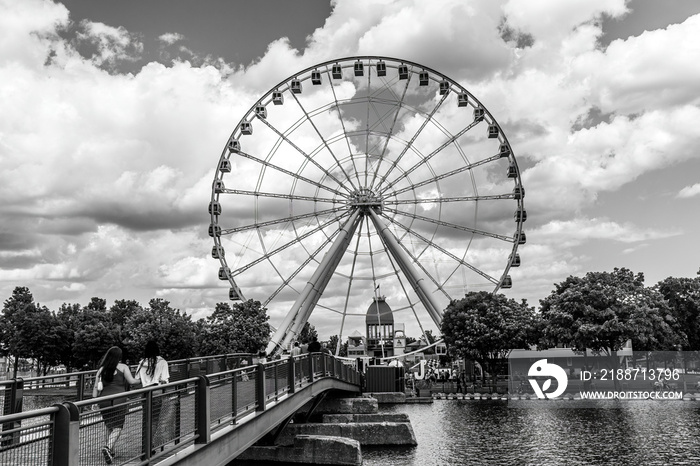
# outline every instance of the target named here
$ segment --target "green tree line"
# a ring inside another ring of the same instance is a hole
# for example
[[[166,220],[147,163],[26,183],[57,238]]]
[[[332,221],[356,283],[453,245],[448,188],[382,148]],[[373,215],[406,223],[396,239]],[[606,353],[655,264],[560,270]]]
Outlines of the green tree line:
[[[35,302],[28,287],[16,287],[11,296],[4,303],[0,320],[0,354],[11,357],[14,361],[13,374],[16,378],[19,359],[31,359],[37,362],[39,374],[46,374],[50,367],[64,365],[68,371],[74,370],[93,369],[109,347],[116,345],[123,349],[125,360],[134,363],[142,354],[148,340],[156,340],[164,357],[169,360],[208,355],[242,352],[255,353],[263,349],[269,339],[270,331],[266,309],[257,301],[218,303],[209,317],[195,321],[187,314],[171,307],[169,301],[159,298],[151,299],[146,307],[133,300],[116,300],[109,309],[105,300],[95,297],[85,306],[64,303],[58,310],[51,310]]]

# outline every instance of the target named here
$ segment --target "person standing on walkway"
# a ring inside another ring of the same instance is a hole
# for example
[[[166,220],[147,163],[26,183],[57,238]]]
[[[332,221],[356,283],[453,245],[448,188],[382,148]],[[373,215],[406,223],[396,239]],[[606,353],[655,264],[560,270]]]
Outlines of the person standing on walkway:
[[[311,343],[309,343],[308,348],[308,352],[311,353],[321,352],[321,345],[317,338],[318,337],[313,337]]]
[[[152,340],[147,342],[144,353],[144,357],[140,362],[136,371],[136,377],[140,378],[142,387],[146,388],[165,384],[169,383],[170,376],[167,361],[160,354],[159,345]],[[152,394],[152,419],[153,447],[161,446],[165,441],[162,434],[163,430],[160,421],[164,396],[162,390],[155,390]]]
[[[95,384],[92,394],[94,398],[107,396],[125,392],[128,384],[135,384],[139,381],[133,377],[127,365],[121,362],[122,351],[118,346],[113,346],[106,353],[101,360],[96,375]],[[126,396],[114,399],[98,402],[105,425],[105,445],[100,449],[107,464],[112,464],[114,457],[114,447],[123,429],[127,411]]]
[[[295,340],[294,345],[291,351],[291,355],[292,357],[299,356],[301,353],[301,349],[297,340],[296,342]]]

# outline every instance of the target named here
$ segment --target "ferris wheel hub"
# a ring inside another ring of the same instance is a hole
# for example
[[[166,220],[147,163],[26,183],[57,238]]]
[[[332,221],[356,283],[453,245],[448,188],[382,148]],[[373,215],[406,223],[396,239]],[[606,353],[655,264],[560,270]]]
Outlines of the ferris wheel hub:
[[[364,212],[368,212],[370,208],[374,209],[376,212],[381,213],[382,205],[382,199],[371,190],[372,189],[362,187],[352,193],[350,197],[350,205],[359,209]]]

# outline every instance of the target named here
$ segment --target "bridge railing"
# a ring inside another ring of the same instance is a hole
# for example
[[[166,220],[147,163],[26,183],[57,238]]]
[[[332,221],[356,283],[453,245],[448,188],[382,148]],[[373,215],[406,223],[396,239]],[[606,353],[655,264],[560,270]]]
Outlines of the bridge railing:
[[[95,381],[96,370],[85,371],[28,378],[22,378],[0,381],[0,416],[22,412],[25,397],[52,394],[60,397],[65,401],[80,401],[90,399]],[[182,380],[201,375],[224,371],[251,364],[255,356],[250,354],[234,353],[169,361],[170,381]],[[40,401],[34,400],[31,409],[47,407],[39,405]],[[137,368],[137,364],[130,366],[133,375]]]
[[[79,465],[103,465],[104,461],[101,450],[105,443],[105,421],[112,416],[124,415],[124,427],[115,448],[114,464],[145,465],[192,444],[205,444],[210,442],[212,433],[229,426],[235,426],[318,379],[330,377],[356,385],[361,384],[358,371],[327,354],[307,354],[301,356],[273,361],[180,380],[167,384],[99,398],[100,404],[109,403],[108,407],[99,410],[94,403],[99,400],[66,401],[47,408],[0,417],[3,430],[0,434],[0,465],[21,464],[70,466]]]

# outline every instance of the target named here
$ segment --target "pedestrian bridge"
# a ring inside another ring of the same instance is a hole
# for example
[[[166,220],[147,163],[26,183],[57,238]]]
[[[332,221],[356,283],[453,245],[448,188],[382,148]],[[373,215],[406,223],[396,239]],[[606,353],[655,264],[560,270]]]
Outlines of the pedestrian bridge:
[[[262,439],[272,440],[299,410],[313,400],[317,402],[330,392],[359,393],[361,389],[360,375],[355,368],[328,354],[314,353],[179,380],[159,387],[129,391],[126,400],[121,394],[102,398],[127,411],[126,423],[115,449],[114,464],[119,465],[225,465],[253,444]],[[0,465],[53,465],[68,466],[105,464],[101,449],[104,444],[104,425],[101,412],[94,408],[94,399],[73,400],[36,410],[1,416],[2,431],[0,435]],[[79,386],[78,392],[83,393],[85,387]],[[25,394],[32,389],[24,386]]]

